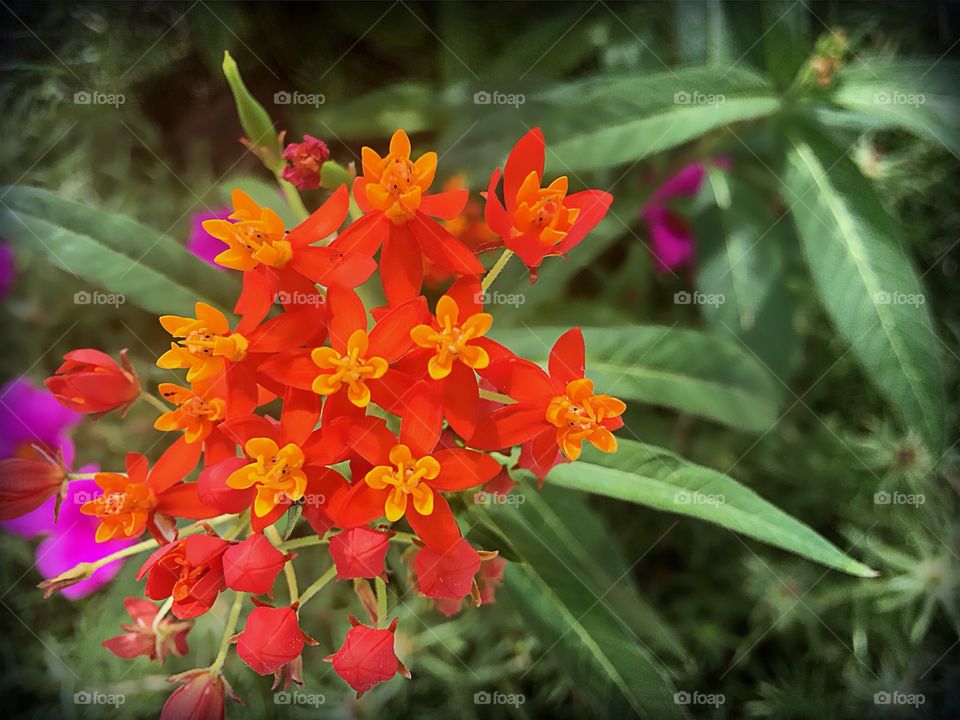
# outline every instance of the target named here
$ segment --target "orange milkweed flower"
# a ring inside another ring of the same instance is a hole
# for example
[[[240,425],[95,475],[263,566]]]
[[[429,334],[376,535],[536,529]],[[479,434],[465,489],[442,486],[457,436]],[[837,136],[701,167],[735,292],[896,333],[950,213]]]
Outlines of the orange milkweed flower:
[[[414,327],[410,332],[415,348],[396,365],[399,370],[420,380],[408,394],[399,413],[408,423],[421,425],[423,432],[437,437],[445,417],[455,432],[464,437],[472,436],[480,413],[480,402],[477,372],[483,373],[493,360],[513,356],[509,349],[486,337],[494,318],[483,311],[480,281],[474,278],[460,278],[437,302],[435,315],[426,323]]]
[[[237,503],[252,507],[251,526],[257,533],[272,524],[294,503],[303,502],[311,506],[314,512],[326,506],[335,493],[347,484],[343,476],[327,467],[344,459],[346,452],[336,430],[335,422],[326,432],[314,432],[320,413],[320,400],[313,392],[291,389],[284,396],[280,424],[276,424],[261,416],[249,415],[225,421],[222,426],[224,433],[244,450],[246,458],[228,458],[209,468],[200,482],[205,497],[214,497],[232,512],[237,512]]]
[[[326,306],[330,345],[299,350],[278,354],[264,362],[259,369],[262,374],[288,387],[311,391],[324,397],[323,421],[343,416],[361,417],[371,401],[391,412],[399,412],[398,405],[417,379],[393,369],[392,365],[411,348],[410,328],[429,315],[424,299],[417,297],[380,313],[373,328],[368,331],[367,312],[356,292],[333,287],[329,291]]]
[[[371,258],[364,255],[313,244],[335,233],[343,223],[348,211],[348,191],[342,186],[313,214],[289,232],[277,212],[260,206],[241,190],[235,189],[232,194],[234,212],[227,220],[215,219],[204,221],[203,228],[211,235],[227,244],[228,248],[214,258],[219,265],[244,272],[243,289],[233,310],[243,318],[242,327],[256,325],[265,317],[276,300],[287,298],[295,302],[297,297],[317,297],[316,283],[324,286],[339,285],[352,288],[366,281],[377,267]]]
[[[397,130],[391,138],[388,154],[383,158],[370,147],[362,148],[362,175],[354,180],[354,198],[365,214],[340,234],[330,246],[344,252],[359,252],[371,257],[382,247],[380,262],[381,279],[389,305],[398,304],[418,295],[422,286],[425,258],[442,270],[457,276],[478,276],[484,268],[470,249],[433,218],[448,220],[458,217],[468,199],[467,191],[462,189],[428,194],[437,168],[437,155],[433,152],[426,153],[414,161],[410,158],[411,148],[409,138],[403,130]]]
[[[104,493],[82,504],[79,512],[99,518],[95,538],[98,543],[117,538],[136,538],[147,528],[157,540],[168,541],[175,532],[172,517],[179,517],[197,520],[213,517],[218,512],[199,501],[196,484],[180,482],[194,468],[199,458],[199,445],[191,446],[181,437],[167,449],[150,471],[147,457],[138,453],[128,453],[126,457],[126,473],[99,472],[93,478]]]
[[[405,516],[413,531],[428,545],[443,550],[459,540],[461,536],[456,520],[442,492],[455,492],[468,489],[484,483],[499,472],[500,464],[489,455],[461,448],[436,448],[436,440],[417,434],[407,423],[402,423],[399,438],[388,429],[384,420],[372,417],[365,417],[352,423],[346,439],[353,451],[372,466],[361,479],[334,498],[330,512],[336,525],[347,529],[367,524],[383,516],[393,523]]]
[[[592,381],[584,377],[585,355],[583,337],[578,327],[560,336],[549,354],[549,374],[532,362],[519,358],[501,360],[488,370],[487,378],[516,402],[496,410],[478,424],[476,433],[467,440],[469,446],[492,451],[521,444],[521,465],[530,469],[542,480],[550,469],[564,458],[572,462],[580,457],[583,442],[587,441],[603,452],[615,452],[617,444],[612,431],[624,425],[621,416],[627,407],[622,401],[609,395],[595,394]]]
[[[503,204],[496,194],[502,171],[498,168],[491,175],[486,194],[485,218],[490,228],[502,238],[506,247],[516,253],[530,269],[538,268],[546,256],[564,255],[577,245],[605,216],[612,202],[612,195],[604,191],[588,190],[568,195],[568,180],[565,175],[544,186],[545,145],[542,130],[534,128],[521,138],[511,151],[503,170]]]

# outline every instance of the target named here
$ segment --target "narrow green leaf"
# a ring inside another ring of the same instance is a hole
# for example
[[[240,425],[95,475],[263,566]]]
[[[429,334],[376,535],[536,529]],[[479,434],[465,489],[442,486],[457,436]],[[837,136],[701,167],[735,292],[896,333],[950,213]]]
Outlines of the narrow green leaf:
[[[796,339],[793,324],[793,299],[786,282],[786,252],[793,244],[790,221],[773,215],[760,192],[714,168],[710,173],[709,191],[715,196],[715,205],[700,215],[695,223],[698,246],[698,286],[704,297],[723,298],[723,302],[704,303],[699,306],[712,331],[723,337],[731,337],[748,348],[775,377],[774,387],[780,393],[788,381]]]
[[[224,52],[223,71],[232,92],[243,131],[253,146],[253,151],[260,156],[266,167],[277,174],[283,167],[282,150],[270,116],[264,108],[249,91],[242,79],[236,62],[228,52]]]
[[[873,190],[839,146],[812,131],[795,131],[792,135],[784,188],[800,235],[804,255],[825,310],[870,379],[908,428],[917,431],[935,453],[941,450],[944,438],[944,378],[939,359],[940,349],[926,298],[913,264],[900,246],[894,226]]]
[[[775,112],[780,106],[780,101],[771,88],[761,79],[745,70],[696,67],[658,73],[616,78],[600,77],[559,86],[537,96],[537,100],[564,108],[564,117],[555,119],[556,128],[544,121],[548,142],[547,163],[551,171],[560,172],[594,170],[630,163],[690,141],[710,131],[731,123],[758,118]]]
[[[4,206],[0,211],[0,235],[17,244],[46,255],[52,263],[103,288],[107,293],[122,294],[126,300],[155,313],[192,313],[196,301],[203,301],[227,311],[231,309],[240,289],[236,279],[205,264],[173,239],[126,216],[110,213],[63,198],[44,189],[22,187],[0,188]]]
[[[474,520],[496,532],[524,562],[508,566],[503,590],[542,641],[541,655],[535,662],[551,657],[559,658],[558,665],[590,699],[592,706],[604,709],[597,715],[606,717],[687,718],[683,706],[674,703],[672,686],[664,668],[637,638],[631,635],[603,599],[605,589],[594,588],[577,563],[572,564],[545,539],[526,518],[530,510],[503,506],[487,508],[472,506],[470,512]],[[527,487],[523,495],[537,491]]]
[[[578,462],[559,465],[551,471],[548,480],[550,484],[599,494],[705,520],[844,572],[863,577],[876,576],[875,571],[848,556],[808,526],[777,508],[750,489],[720,472],[691,463],[669,451],[633,441],[619,439],[617,453],[603,454],[589,447]]]
[[[777,419],[776,392],[766,371],[750,354],[727,340],[697,331],[657,326],[622,326],[605,328],[584,328],[587,376],[593,380],[599,391],[630,400],[670,407],[682,412],[698,415],[749,432],[764,432]],[[549,350],[564,329],[539,327],[495,331],[495,337],[522,356],[545,365]]]

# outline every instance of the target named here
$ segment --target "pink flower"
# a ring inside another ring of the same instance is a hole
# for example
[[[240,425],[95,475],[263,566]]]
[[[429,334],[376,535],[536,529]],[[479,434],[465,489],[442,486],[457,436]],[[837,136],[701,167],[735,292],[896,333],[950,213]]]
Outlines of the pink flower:
[[[232,212],[228,207],[220,210],[210,212],[206,211],[196,213],[191,216],[191,227],[187,245],[187,250],[203,261],[221,271],[227,271],[224,267],[214,262],[214,258],[224,250],[223,242],[209,234],[203,227],[203,223],[208,220],[217,219],[226,220]]]
[[[654,192],[641,214],[642,219],[647,223],[651,240],[651,249],[658,273],[671,272],[685,266],[692,266],[694,257],[694,237],[688,221],[681,215],[669,207],[669,200],[679,197],[693,197],[699,192],[709,166],[713,165],[727,170],[730,162],[725,158],[718,158],[714,161],[688,164],[667,180]]]
[[[283,151],[283,158],[287,163],[282,173],[282,178],[301,190],[308,190],[320,188],[322,164],[330,158],[330,150],[325,142],[309,135],[303,135],[303,143],[289,143]]]

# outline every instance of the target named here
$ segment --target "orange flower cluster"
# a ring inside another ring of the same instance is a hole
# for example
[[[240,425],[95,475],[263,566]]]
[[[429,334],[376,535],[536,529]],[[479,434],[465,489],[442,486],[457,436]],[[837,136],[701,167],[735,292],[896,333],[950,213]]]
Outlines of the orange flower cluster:
[[[353,578],[385,577],[383,557],[397,532],[378,529],[378,524],[405,521],[412,533],[398,533],[422,548],[416,574],[423,592],[454,613],[466,595],[489,601],[503,568],[490,552],[478,554],[464,539],[447,497],[502,477],[506,470],[491,452],[521,447],[520,464],[542,479],[556,463],[578,459],[584,441],[613,453],[625,403],[596,391],[584,374],[584,342],[578,328],[561,335],[550,353],[547,370],[518,356],[489,336],[495,318],[482,306],[486,287],[476,250],[502,245],[535,272],[545,257],[568,254],[607,213],[612,196],[594,189],[569,194],[567,177],[544,178],[544,136],[534,128],[515,145],[502,171],[494,171],[485,194],[484,227],[465,244],[463,215],[469,192],[458,186],[431,194],[438,158],[432,151],[414,159],[406,132],[396,131],[384,156],[365,146],[352,195],[363,214],[343,229],[351,202],[343,186],[301,224],[287,229],[278,214],[236,189],[230,219],[207,220],[203,227],[226,245],[215,261],[243,274],[233,322],[221,310],[198,301],[193,317],[165,316],[159,320],[172,339],[157,363],[160,368],[186,371],[183,384],[161,383],[158,393],[171,407],[155,420],[157,430],[180,434],[151,469],[145,456],[130,453],[123,473],[99,473],[95,479],[104,492],[81,508],[101,520],[97,540],[136,537],[149,530],[161,546],[141,570],[151,599],[172,598],[172,613],[181,619],[203,613],[225,589],[249,591],[251,572],[266,593],[284,564],[293,562],[272,526],[295,506],[317,535],[346,538],[330,545],[338,570]],[[240,638],[241,657],[258,672],[298,679],[301,648],[313,641],[299,629],[297,597],[286,607],[257,606]],[[345,647],[330,657],[336,671],[359,692],[406,669],[392,655],[393,626],[380,616],[378,630],[355,622]],[[236,515],[235,535],[178,535],[176,519],[200,520]],[[386,670],[371,678],[353,657],[367,644],[385,642]],[[387,305],[368,309],[356,290],[378,270]],[[421,292],[425,268],[454,281],[432,306]],[[194,683],[222,687],[216,663],[175,693],[178,708]],[[83,384],[55,381],[72,407],[84,406]],[[163,657],[153,635],[135,628],[136,647]],[[483,561],[489,565],[481,593],[475,580]],[[115,392],[117,408],[131,402],[129,392]],[[96,389],[96,367],[83,378],[86,386]],[[475,202],[468,225],[482,223]],[[101,372],[105,382],[117,383],[117,373]],[[110,410],[99,401],[87,403],[96,412]],[[199,480],[187,479],[199,465]]]

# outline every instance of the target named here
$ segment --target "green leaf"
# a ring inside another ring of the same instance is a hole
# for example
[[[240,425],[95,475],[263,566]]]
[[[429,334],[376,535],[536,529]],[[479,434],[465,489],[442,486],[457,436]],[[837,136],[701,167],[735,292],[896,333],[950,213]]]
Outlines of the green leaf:
[[[272,121],[264,108],[249,91],[242,79],[236,62],[228,52],[224,52],[223,71],[232,92],[243,131],[253,146],[252,151],[260,157],[266,167],[276,174],[283,168],[282,149]]]
[[[644,643],[611,609],[603,595],[610,587],[594,587],[591,577],[582,572],[582,564],[571,557],[562,545],[554,545],[552,536],[540,536],[543,524],[532,509],[525,504],[520,506],[470,507],[472,520],[495,532],[524,563],[508,565],[505,584],[502,589],[541,641],[541,654],[534,663],[546,657],[558,657],[558,665],[590,699],[593,707],[605,709],[598,716],[610,717],[679,718],[687,717],[683,707],[674,703],[672,686],[663,665],[644,647]],[[529,499],[537,491],[526,487],[522,496]]]
[[[878,129],[900,128],[944,146],[955,155],[960,155],[960,99],[957,92],[956,79],[960,66],[956,61],[929,59],[909,59],[865,56],[860,61],[845,68],[838,74],[837,88],[830,99],[835,103],[865,121],[857,126]]]
[[[537,96],[536,100],[565,109],[552,123],[543,122],[547,141],[547,164],[552,172],[585,171],[627,164],[693,140],[710,131],[731,123],[759,118],[779,110],[780,101],[768,84],[755,75],[739,68],[696,67],[667,72],[616,78],[602,76],[559,86]]]
[[[750,489],[718,471],[691,463],[667,450],[628,440],[618,439],[617,453],[605,454],[588,447],[578,462],[558,465],[550,473],[548,479],[550,484],[603,495],[705,520],[844,572],[863,577],[873,577],[877,572],[848,556],[808,526],[780,510]]]
[[[870,185],[837,145],[813,132],[796,130],[792,135],[784,188],[799,232],[804,255],[825,310],[870,379],[908,428],[917,431],[935,453],[942,449],[944,437],[944,380],[939,358],[940,348],[925,295],[913,265],[901,246],[893,224]]]
[[[203,301],[225,310],[231,309],[240,289],[235,279],[198,259],[172,238],[123,215],[109,213],[62,197],[43,189],[20,186],[0,189],[4,207],[0,215],[0,235],[17,244],[46,255],[52,263],[69,272],[99,285],[107,292],[124,295],[126,300],[155,313],[192,314],[195,302]]]
[[[608,393],[624,399],[670,407],[682,412],[698,415],[749,432],[764,432],[777,418],[776,392],[768,375],[756,359],[729,341],[698,331],[665,327],[640,325],[603,328],[583,328],[586,348],[586,370],[599,392]],[[545,366],[549,350],[565,328],[539,327],[495,331],[495,338],[522,356]]]
[[[712,331],[723,337],[730,337],[743,344],[775,377],[774,387],[780,392],[789,379],[796,336],[793,326],[793,299],[786,282],[786,251],[793,243],[790,221],[772,215],[762,193],[713,167],[709,172],[708,192],[715,197],[715,205],[699,216],[696,223],[698,254],[698,286],[704,297],[723,298],[723,302],[704,303],[699,306]]]

